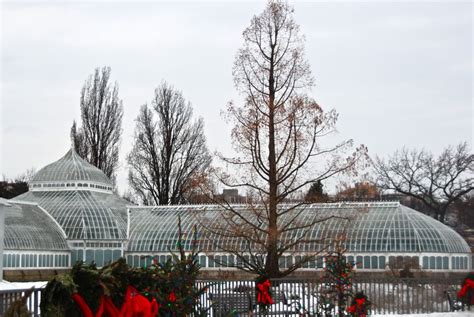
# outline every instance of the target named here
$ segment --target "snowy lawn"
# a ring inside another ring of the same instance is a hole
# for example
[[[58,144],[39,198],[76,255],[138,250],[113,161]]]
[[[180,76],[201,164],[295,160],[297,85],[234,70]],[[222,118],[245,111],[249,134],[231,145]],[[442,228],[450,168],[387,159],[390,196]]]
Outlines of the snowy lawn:
[[[415,316],[420,317],[424,316],[431,317],[474,317],[474,311],[470,311],[472,312],[453,312],[447,313],[449,312],[442,313],[438,313],[418,314],[412,314],[392,315],[372,315],[370,316],[377,317],[387,316],[394,317],[406,317]]]

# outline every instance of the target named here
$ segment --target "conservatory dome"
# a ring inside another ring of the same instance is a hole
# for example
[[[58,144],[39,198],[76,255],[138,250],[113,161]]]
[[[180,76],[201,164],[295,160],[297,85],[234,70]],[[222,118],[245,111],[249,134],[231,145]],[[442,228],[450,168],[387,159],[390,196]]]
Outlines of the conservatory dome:
[[[83,159],[71,148],[63,157],[39,170],[32,179],[29,185],[31,190],[54,190],[59,188],[64,189],[80,189],[84,188],[96,190],[112,191],[113,187],[112,181],[99,169]]]
[[[64,231],[68,240],[122,240],[126,238],[127,219],[126,210],[127,201],[113,194],[111,180],[99,169],[82,159],[74,150],[70,149],[62,158],[46,166],[37,172],[30,183],[30,191],[11,199],[17,202],[34,202],[43,208],[54,218]]]

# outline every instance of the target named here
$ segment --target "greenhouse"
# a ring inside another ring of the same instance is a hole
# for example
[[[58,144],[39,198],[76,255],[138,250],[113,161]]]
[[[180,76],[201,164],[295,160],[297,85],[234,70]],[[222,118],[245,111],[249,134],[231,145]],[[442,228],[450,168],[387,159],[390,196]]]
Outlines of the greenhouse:
[[[93,262],[101,266],[120,257],[125,257],[130,265],[141,266],[150,264],[154,259],[161,262],[170,257],[170,250],[176,249],[178,241],[177,218],[181,218],[184,235],[184,247],[189,251],[195,238],[200,252],[199,261],[204,270],[229,269],[240,261],[234,255],[219,251],[223,245],[233,245],[238,251],[247,247],[243,242],[237,239],[203,233],[202,224],[209,226],[222,222],[222,215],[227,211],[221,206],[213,205],[162,206],[148,207],[130,206],[128,202],[114,194],[112,182],[101,171],[85,161],[72,148],[61,158],[38,171],[30,183],[28,192],[8,201],[9,207],[3,207],[5,220],[3,265],[6,270],[52,269],[70,267],[78,260]],[[281,259],[281,266],[286,267],[306,254],[312,254],[333,244],[331,239],[344,235],[347,259],[356,263],[356,269],[372,271],[384,270],[409,264],[412,268],[437,271],[468,271],[472,266],[471,251],[464,239],[452,229],[428,216],[395,202],[380,202],[314,204],[296,208],[300,221],[310,223],[319,218],[331,218],[315,225],[307,235],[308,239],[289,250]],[[325,267],[324,254],[320,253],[313,261],[308,262],[301,270],[315,270]],[[235,205],[231,207],[242,214],[249,213],[249,205]],[[282,243],[291,242],[297,233],[282,235]],[[291,212],[279,220],[283,223],[290,220]],[[198,228],[194,236],[194,226]]]
[[[368,203],[348,203],[314,204],[302,207],[293,213],[288,213],[280,220],[283,225],[295,214],[300,212],[299,218],[306,223],[312,223],[320,219],[328,219],[313,226],[306,239],[288,252],[281,260],[281,267],[288,267],[294,261],[305,254],[315,252],[331,245],[330,237],[346,236],[345,245],[347,250],[346,254],[349,260],[356,262],[356,268],[364,270],[383,270],[389,266],[410,264],[412,268],[420,268],[430,270],[468,270],[471,266],[470,249],[466,242],[452,229],[432,218],[395,202],[372,202]],[[196,206],[182,206],[130,207],[130,238],[126,253],[128,262],[136,266],[145,265],[156,255],[161,260],[165,258],[168,250],[175,247],[178,237],[176,225],[180,216],[182,220],[184,234],[184,246],[189,248],[194,238],[191,233],[194,226],[212,226],[212,222],[220,221],[219,214],[225,212],[224,207],[208,205]],[[224,238],[218,235],[206,235],[198,234],[197,244],[204,254],[200,258],[200,266],[212,268],[227,264],[232,267],[238,260],[235,256],[218,252],[220,246],[231,246],[233,250],[246,250],[245,241],[234,238]],[[304,268],[308,269],[323,268],[324,264],[323,255],[308,263]],[[293,233],[282,236],[283,244],[291,242],[294,237]],[[245,205],[231,207],[239,213],[248,212]]]

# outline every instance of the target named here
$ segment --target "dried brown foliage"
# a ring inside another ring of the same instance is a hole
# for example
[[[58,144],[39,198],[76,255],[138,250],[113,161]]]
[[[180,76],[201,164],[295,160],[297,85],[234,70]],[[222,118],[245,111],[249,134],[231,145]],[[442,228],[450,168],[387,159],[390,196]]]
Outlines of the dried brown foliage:
[[[326,179],[336,174],[353,170],[360,158],[365,156],[367,150],[363,146],[347,157],[345,152],[352,147],[352,139],[330,146],[322,142],[323,137],[334,133],[338,115],[335,110],[326,111],[312,98],[306,95],[314,82],[309,65],[304,55],[304,40],[293,17],[293,10],[286,2],[270,1],[262,14],[252,17],[250,26],[243,32],[244,44],[236,56],[233,72],[236,87],[246,100],[241,106],[230,102],[227,108],[228,120],[233,123],[232,138],[235,150],[240,154],[236,157],[221,157],[236,173],[219,175],[223,185],[233,188],[245,188],[253,192],[253,203],[247,206],[247,212],[243,213],[229,204],[224,204],[225,211],[222,217],[225,225],[208,228],[211,232],[247,241],[248,250],[238,250],[232,247],[220,246],[223,250],[235,254],[242,263],[240,267],[249,271],[270,277],[284,276],[298,268],[314,254],[310,254],[287,269],[281,270],[278,263],[281,256],[303,241],[307,240],[311,228],[328,218],[318,216],[310,220],[301,220],[304,202],[290,203],[299,191],[303,191],[316,181]],[[291,239],[283,241],[282,235],[290,235]],[[243,256],[252,252],[250,260]]]

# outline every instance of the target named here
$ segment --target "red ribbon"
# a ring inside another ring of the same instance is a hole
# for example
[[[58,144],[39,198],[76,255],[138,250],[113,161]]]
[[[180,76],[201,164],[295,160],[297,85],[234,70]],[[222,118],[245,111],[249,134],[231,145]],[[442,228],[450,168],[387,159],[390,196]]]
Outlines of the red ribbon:
[[[366,300],[365,298],[356,298],[355,301],[357,306],[360,308],[365,304]]]
[[[463,298],[469,290],[470,289],[474,291],[474,280],[467,278],[469,279],[466,279],[463,286],[459,292],[457,293],[458,298]],[[471,304],[474,304],[474,295],[471,300]]]
[[[462,288],[458,293],[458,297],[460,298],[464,297],[469,289],[473,289],[474,291],[474,280],[468,279],[467,278]]]
[[[172,290],[168,297],[168,301],[170,301],[172,303],[176,302],[177,298],[174,292],[174,290]]]
[[[158,312],[159,306],[155,299],[150,302],[146,297],[142,295],[132,286],[128,286],[125,296],[125,301],[122,307],[121,311],[122,317],[133,317],[137,316],[144,317],[155,317]]]
[[[269,305],[273,304],[273,301],[269,293],[269,289],[271,286],[270,280],[266,279],[265,281],[256,285],[258,291],[257,298],[257,303],[265,305]]]
[[[84,317],[94,317],[92,310],[90,308],[82,297],[82,296],[77,293],[72,295],[72,298],[74,301],[79,307]]]
[[[146,297],[142,295],[133,287],[129,286],[127,289],[123,305],[120,311],[113,303],[110,297],[102,295],[99,303],[99,307],[95,315],[95,317],[101,317],[104,315],[110,317],[154,317],[158,315],[159,306],[155,299],[150,302]],[[72,298],[79,307],[84,317],[94,317],[94,315],[92,311],[80,294],[77,293],[72,295]]]
[[[366,302],[366,299],[364,298],[355,298],[355,303],[349,307],[347,309],[348,312],[360,317],[366,317],[366,314],[362,313],[361,312]]]

